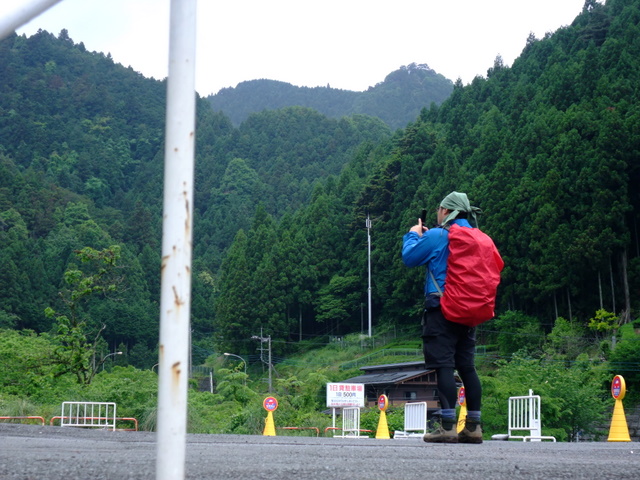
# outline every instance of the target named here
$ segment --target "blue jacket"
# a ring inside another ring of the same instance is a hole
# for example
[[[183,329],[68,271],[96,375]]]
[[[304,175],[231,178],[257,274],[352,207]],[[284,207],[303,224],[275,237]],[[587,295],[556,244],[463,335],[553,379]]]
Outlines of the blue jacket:
[[[449,230],[439,227],[435,227],[425,232],[421,237],[416,233],[411,231],[405,234],[403,238],[402,259],[405,265],[409,267],[414,267],[423,265],[427,266],[426,278],[424,291],[425,296],[438,291],[432,281],[429,271],[432,272],[442,291],[445,289],[447,265],[447,260],[449,256],[448,241]],[[456,219],[449,223],[458,225],[463,227],[472,228],[469,222],[465,219]]]

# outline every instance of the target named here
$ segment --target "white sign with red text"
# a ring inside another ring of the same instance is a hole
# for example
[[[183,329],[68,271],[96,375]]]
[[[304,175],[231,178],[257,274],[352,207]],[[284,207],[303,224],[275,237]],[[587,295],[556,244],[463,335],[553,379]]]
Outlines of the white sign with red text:
[[[365,407],[365,391],[364,384],[336,383],[327,383],[326,397],[327,401],[326,404],[329,408],[352,407]]]

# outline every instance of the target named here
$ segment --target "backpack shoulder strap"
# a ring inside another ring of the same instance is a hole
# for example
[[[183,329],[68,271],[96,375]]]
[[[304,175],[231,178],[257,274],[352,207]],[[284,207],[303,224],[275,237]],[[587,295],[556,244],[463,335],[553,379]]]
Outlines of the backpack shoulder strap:
[[[437,290],[437,296],[442,297],[443,295],[443,293],[436,280],[431,270],[429,270],[429,272],[431,279],[435,286]]]
[[[436,280],[435,277],[430,269],[429,270],[429,274],[433,283],[434,284],[437,291],[437,296],[441,297],[443,296],[443,292]],[[451,225],[452,224],[446,224],[444,225],[440,225],[440,228],[442,228],[448,232],[449,232]]]

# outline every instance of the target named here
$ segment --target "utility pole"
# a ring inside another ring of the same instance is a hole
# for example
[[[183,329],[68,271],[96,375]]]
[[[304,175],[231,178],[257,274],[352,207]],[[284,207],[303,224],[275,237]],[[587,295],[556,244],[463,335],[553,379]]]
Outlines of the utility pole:
[[[368,250],[368,336],[371,337],[372,335],[372,314],[371,309],[372,299],[371,276],[371,237],[370,233],[371,225],[371,221],[368,213],[367,212],[366,225],[367,230]]]
[[[268,390],[270,394],[272,391],[272,368],[271,345],[271,336],[263,337],[261,332],[261,336],[252,336],[251,339],[258,340],[262,343],[267,342],[268,344]],[[264,363],[262,356],[262,344],[261,347],[261,359]]]

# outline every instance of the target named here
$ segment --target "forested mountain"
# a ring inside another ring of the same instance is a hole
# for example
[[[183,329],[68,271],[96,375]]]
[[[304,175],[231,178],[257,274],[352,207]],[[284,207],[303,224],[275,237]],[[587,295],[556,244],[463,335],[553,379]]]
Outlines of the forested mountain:
[[[303,106],[312,108],[331,118],[338,118],[355,114],[364,114],[380,118],[393,129],[402,128],[415,119],[423,107],[428,106],[433,102],[439,105],[450,95],[453,89],[453,82],[429,68],[426,64],[413,64],[403,66],[391,73],[381,82],[363,92],[357,92],[326,87],[297,87],[285,82],[263,79],[242,82],[235,87],[225,88],[207,98],[215,111],[221,111],[230,118],[235,125],[239,125],[252,113],[267,109],[271,110],[291,106]]]
[[[134,352],[130,360],[156,363],[153,354],[157,339],[165,90],[165,83],[145,78],[132,70],[115,64],[109,56],[87,51],[82,43],[76,45],[64,29],[58,37],[42,31],[29,38],[14,35],[0,42],[0,263],[0,327],[28,328],[47,333],[57,324],[43,313],[49,305],[60,315],[73,307],[77,319],[85,319],[94,330],[100,330],[113,351],[120,344]],[[213,112],[205,100],[198,98],[195,216],[195,298],[193,311],[196,341],[212,329],[213,308],[211,298],[222,257],[239,228],[248,229],[258,204],[277,219],[307,202],[317,181],[330,175],[337,175],[363,144],[375,144],[391,135],[383,121],[362,115],[330,119],[308,108],[296,107],[253,114],[236,129],[225,115]],[[77,254],[86,246],[101,251],[120,245],[119,269],[127,280],[117,295],[108,295],[104,301],[86,299],[86,305],[73,303],[69,298],[79,294],[65,274],[77,268],[89,277],[98,266],[84,263]]]
[[[557,327],[562,316],[570,326],[600,335],[637,316],[640,288],[640,243],[638,238],[640,122],[640,0],[609,0],[605,5],[589,0],[571,25],[541,39],[530,37],[521,56],[508,68],[498,59],[486,75],[465,86],[457,82],[450,97],[441,104],[419,104],[420,114],[394,135],[381,120],[363,114],[335,119],[302,106],[253,113],[237,127],[205,99],[198,98],[192,315],[195,344],[200,349],[255,353],[252,335],[271,335],[275,351],[283,354],[301,339],[360,331],[367,290],[367,214],[371,215],[374,329],[417,324],[424,270],[404,268],[400,259],[401,236],[414,224],[421,208],[433,208],[451,190],[467,191],[472,203],[485,210],[480,226],[494,238],[506,262],[494,331],[526,332],[524,347],[535,348],[536,334]],[[0,299],[0,326],[66,333],[60,320],[42,314],[47,305],[100,331],[112,349],[122,343],[132,364],[149,366],[157,336],[164,85],[113,63],[109,56],[88,52],[63,32],[57,37],[43,31],[29,38],[14,36],[0,42]],[[117,265],[106,277],[92,275],[96,261],[109,262],[114,244],[121,250]],[[99,282],[98,295],[70,302],[81,280]],[[590,324],[598,311],[610,311],[609,323]]]
[[[375,325],[414,325],[418,318],[424,270],[404,268],[399,257],[402,235],[414,224],[421,208],[433,208],[451,190],[467,191],[473,203],[486,211],[480,226],[493,236],[506,262],[499,298],[501,316],[488,328],[527,332],[525,347],[534,349],[540,333],[551,331],[558,317],[564,317],[573,327],[601,334],[638,315],[640,289],[640,263],[638,234],[640,118],[639,114],[640,2],[636,0],[611,0],[605,5],[589,0],[572,25],[540,39],[531,36],[521,56],[509,69],[497,58],[486,79],[478,77],[467,87],[458,82],[450,98],[440,106],[423,110],[419,118],[375,152],[355,156],[339,176],[318,187],[310,204],[278,223],[266,214],[256,217],[250,231],[238,234],[222,267],[215,325],[220,346],[249,352],[245,339],[260,328],[281,340],[290,341],[308,333],[360,331],[367,286],[366,212],[372,216],[373,319]],[[612,312],[609,322],[596,322],[598,310]],[[374,168],[364,184],[353,172]]]

